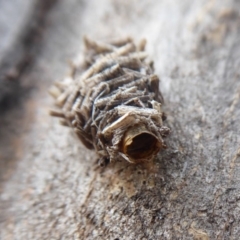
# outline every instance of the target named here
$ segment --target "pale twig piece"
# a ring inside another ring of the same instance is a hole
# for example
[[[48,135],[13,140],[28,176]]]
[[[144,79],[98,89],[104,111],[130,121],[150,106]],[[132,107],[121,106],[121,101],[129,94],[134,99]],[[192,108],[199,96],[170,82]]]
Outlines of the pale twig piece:
[[[147,39],[141,39],[139,44],[138,47],[138,51],[144,51],[146,46],[147,41],[145,40]]]
[[[84,43],[86,48],[90,50],[94,50],[97,53],[102,53],[111,52],[115,50],[115,47],[109,44],[98,42],[95,41],[85,36],[84,37]]]
[[[56,100],[61,94],[61,93],[60,89],[54,86],[52,86],[48,91],[51,96],[53,96]]]
[[[61,118],[65,118],[65,114],[60,110],[53,110],[53,109],[49,111],[49,114],[52,116]]]
[[[110,39],[109,42],[110,44],[116,47],[120,47],[127,44],[128,43],[132,43],[133,41],[131,37],[128,37],[124,38]]]

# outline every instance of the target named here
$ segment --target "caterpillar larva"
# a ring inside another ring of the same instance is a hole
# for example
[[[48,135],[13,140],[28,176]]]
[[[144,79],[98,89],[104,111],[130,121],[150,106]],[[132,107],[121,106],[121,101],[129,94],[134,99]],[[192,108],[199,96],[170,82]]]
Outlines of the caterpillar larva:
[[[105,161],[112,161],[124,159],[131,163],[135,163],[150,160],[162,149],[166,147],[163,138],[169,134],[169,128],[163,126],[164,115],[161,109],[161,105],[164,101],[159,88],[159,78],[153,74],[153,63],[147,61],[147,55],[144,50],[145,46],[145,42],[143,39],[137,47],[131,38],[124,39],[107,43],[103,43],[84,38],[86,50],[85,59],[85,71],[81,71],[84,66],[73,66],[73,72],[71,77],[67,77],[64,81],[56,83],[54,87],[50,89],[50,93],[55,97],[58,110],[51,110],[51,115],[61,118],[62,124],[73,128],[79,138],[86,147],[90,149],[95,149],[100,158]]]

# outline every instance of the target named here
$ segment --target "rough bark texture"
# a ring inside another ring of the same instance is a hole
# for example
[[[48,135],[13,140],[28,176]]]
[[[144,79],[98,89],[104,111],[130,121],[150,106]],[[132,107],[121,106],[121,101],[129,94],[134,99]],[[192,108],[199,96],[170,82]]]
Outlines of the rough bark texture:
[[[39,17],[36,13],[38,4],[31,8],[33,1],[28,1],[30,5],[19,5],[28,8],[27,13],[18,9],[18,14],[22,17],[22,21],[16,19],[16,14],[8,16],[8,32],[14,40],[11,45],[0,44],[4,51],[4,59],[9,59],[8,63],[20,72],[6,71],[1,60],[1,74],[16,78],[22,88],[27,89],[13,106],[1,113],[0,148],[1,167],[0,200],[0,239],[7,239],[178,239],[239,239],[240,233],[240,55],[240,4],[238,0],[160,1],[90,0],[86,1],[72,0],[50,1],[54,4],[43,7]],[[131,165],[127,163],[116,163],[103,168],[97,166],[95,153],[85,149],[68,129],[59,125],[57,120],[47,114],[53,100],[47,95],[47,90],[54,81],[59,79],[68,72],[67,60],[74,58],[82,50],[81,39],[85,33],[95,39],[131,35],[137,40],[145,36],[148,40],[147,51],[154,60],[156,72],[161,77],[161,87],[165,101],[164,111],[168,114],[167,124],[173,130],[167,142],[169,148],[160,154],[150,165]],[[37,41],[30,38],[26,45],[20,45],[25,41],[14,30],[10,31],[16,23],[20,32],[32,37],[41,32]],[[37,20],[38,31],[33,31],[29,24]],[[30,51],[32,55],[31,61],[23,61]],[[1,87],[1,97],[10,94]],[[18,5],[11,1],[0,2],[12,2],[11,8],[16,10]],[[6,79],[1,79],[0,85],[5,86]],[[19,62],[23,62],[24,68],[18,66]],[[16,62],[15,54],[21,59]],[[6,10],[0,8],[1,13]],[[23,50],[21,54],[17,50]]]

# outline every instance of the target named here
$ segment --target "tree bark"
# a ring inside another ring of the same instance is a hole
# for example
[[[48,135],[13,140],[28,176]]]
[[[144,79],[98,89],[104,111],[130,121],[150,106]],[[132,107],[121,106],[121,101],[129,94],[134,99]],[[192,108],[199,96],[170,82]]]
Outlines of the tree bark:
[[[33,36],[40,32],[39,39],[28,41],[20,59],[24,59],[30,49],[32,54],[31,61],[24,62],[25,69],[17,77],[21,87],[29,89],[28,94],[22,94],[19,101],[1,115],[0,148],[1,167],[0,200],[0,239],[161,239],[239,239],[240,233],[240,67],[240,2],[236,0],[160,1],[90,0],[86,1],[71,0],[69,1],[59,0],[44,8],[40,15],[30,14],[30,19],[19,27]],[[171,135],[166,141],[168,149],[160,152],[158,156],[153,162],[142,165],[133,165],[123,162],[113,163],[105,167],[98,167],[96,154],[83,146],[70,130],[59,125],[57,120],[50,117],[47,112],[54,102],[46,92],[53,82],[64,77],[69,69],[67,62],[83,52],[82,38],[85,34],[95,39],[106,39],[114,37],[131,36],[138,42],[141,38],[147,38],[147,51],[155,64],[155,71],[161,79],[161,88],[165,100],[164,111],[167,115],[166,123],[171,129]],[[10,63],[18,69],[17,63],[13,60],[14,52],[5,51]],[[37,18],[37,33],[28,24]],[[22,49],[21,45],[14,44],[8,49]],[[13,33],[17,43],[24,41]],[[1,75],[7,71],[1,64]],[[36,7],[29,12],[36,13]]]

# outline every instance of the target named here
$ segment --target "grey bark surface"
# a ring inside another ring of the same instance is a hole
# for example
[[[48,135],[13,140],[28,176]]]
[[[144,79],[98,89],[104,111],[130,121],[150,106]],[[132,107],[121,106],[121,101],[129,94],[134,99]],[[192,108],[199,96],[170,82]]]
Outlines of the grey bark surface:
[[[9,17],[8,35],[15,41],[6,45],[2,37],[0,45],[10,66],[20,70],[20,74],[10,72],[10,76],[18,79],[20,88],[28,89],[11,108],[0,115],[0,158],[1,162],[0,179],[0,239],[162,239],[239,239],[240,233],[240,49],[240,2],[236,0],[160,1],[90,0],[86,1],[68,0],[53,1],[51,6],[43,7],[40,16],[35,14],[39,5],[24,5],[29,11],[17,11],[22,17],[20,22]],[[127,163],[115,163],[103,168],[97,165],[97,157],[95,153],[84,148],[79,141],[70,130],[59,125],[57,120],[50,117],[47,112],[54,102],[46,92],[53,82],[67,75],[69,69],[67,62],[81,53],[83,48],[82,38],[85,34],[95,39],[106,39],[114,37],[131,36],[137,41],[144,37],[147,41],[147,51],[155,64],[155,73],[161,78],[161,88],[165,101],[164,110],[168,117],[166,124],[172,129],[171,135],[167,140],[168,149],[159,153],[158,157],[151,163],[144,165],[131,165]],[[19,29],[33,35],[37,35],[28,24],[36,18],[40,33],[38,41],[29,38],[24,49],[20,43],[24,40],[12,26],[19,23]],[[9,76],[1,57],[1,74]],[[32,54],[31,61],[23,61],[30,50]],[[12,49],[24,50],[20,55]],[[15,61],[14,54],[18,54],[19,61]],[[18,66],[22,61],[24,68]],[[4,78],[0,84],[4,84]]]

